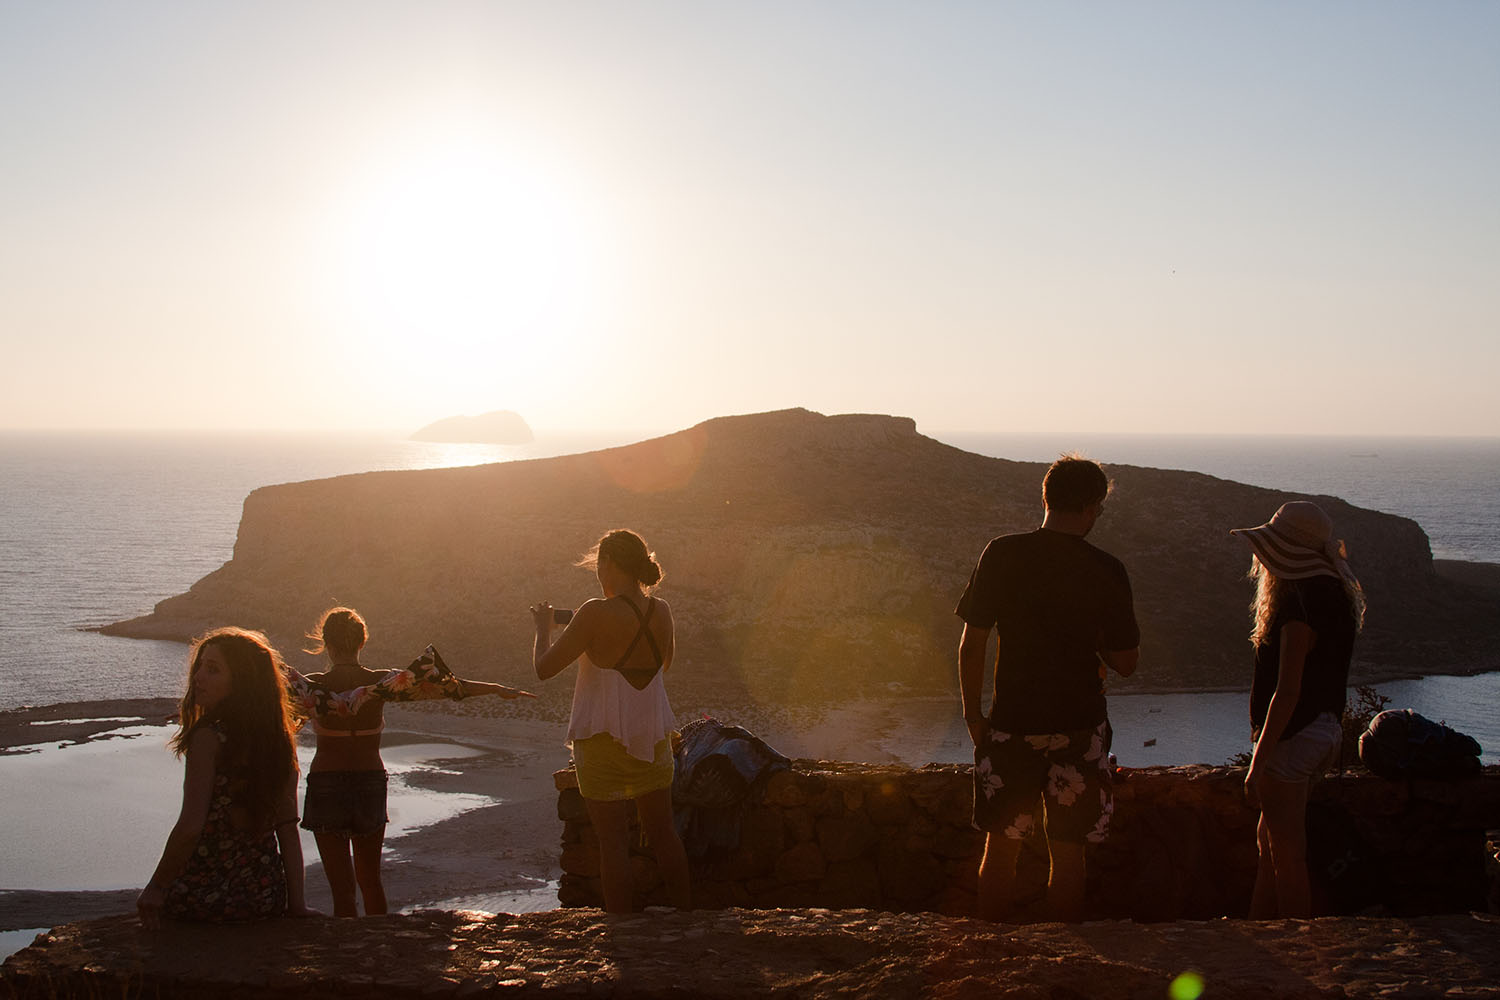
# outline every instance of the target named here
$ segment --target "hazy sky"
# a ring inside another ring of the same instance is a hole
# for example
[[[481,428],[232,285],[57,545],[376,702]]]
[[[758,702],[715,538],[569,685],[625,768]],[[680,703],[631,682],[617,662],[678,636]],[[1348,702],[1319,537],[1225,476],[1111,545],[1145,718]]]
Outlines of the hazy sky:
[[[0,427],[412,428],[446,415],[514,408],[538,428],[677,428],[713,416],[792,406],[909,415],[924,429],[1500,434],[1500,9],[1490,2],[973,2],[853,0],[422,2],[87,3],[0,3]]]

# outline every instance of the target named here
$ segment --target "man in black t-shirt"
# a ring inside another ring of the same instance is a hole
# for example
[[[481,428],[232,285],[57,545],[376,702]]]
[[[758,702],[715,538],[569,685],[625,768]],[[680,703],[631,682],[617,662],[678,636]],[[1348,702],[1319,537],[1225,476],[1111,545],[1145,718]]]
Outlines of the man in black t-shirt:
[[[974,821],[988,836],[979,875],[979,915],[992,921],[1008,916],[1021,840],[1036,827],[1037,799],[1045,801],[1045,834],[1052,860],[1046,905],[1054,919],[1081,920],[1084,888],[1084,843],[1104,840],[1112,810],[1109,734],[1103,683],[1106,666],[1127,677],[1136,669],[1139,639],[1128,576],[1119,560],[1084,541],[1101,512],[1111,484],[1097,462],[1066,455],[1050,467],[1043,481],[1044,521],[1039,530],[996,537],[986,546],[955,612],[965,621],[958,665],[964,717],[975,746]],[[981,707],[986,646],[992,630],[998,633],[993,703],[987,716]]]

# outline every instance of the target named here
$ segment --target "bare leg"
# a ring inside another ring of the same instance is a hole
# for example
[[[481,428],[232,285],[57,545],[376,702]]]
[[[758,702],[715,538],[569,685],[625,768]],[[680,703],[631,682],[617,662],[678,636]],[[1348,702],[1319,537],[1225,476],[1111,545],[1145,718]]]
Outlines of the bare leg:
[[[662,789],[645,794],[635,800],[643,827],[663,878],[671,904],[679,909],[691,909],[691,889],[688,863],[684,848],[676,831],[672,809],[670,789]]]
[[[980,864],[978,884],[978,902],[979,916],[984,920],[999,921],[1008,916],[1013,900],[1016,866],[1022,844],[1022,840],[1008,838],[998,832],[989,832],[986,837],[985,850]]]
[[[350,852],[350,839],[342,834],[315,832],[315,840],[326,877],[329,883],[334,905],[334,916],[339,917],[357,917],[354,873]]]
[[[633,892],[629,853],[629,822],[632,803],[628,801],[604,801],[585,798],[585,803],[591,820],[599,839],[602,887],[606,912],[627,913],[633,911]]]
[[[1259,789],[1262,807],[1262,822],[1267,828],[1271,862],[1274,872],[1277,915],[1283,918],[1308,917],[1311,909],[1306,836],[1306,805],[1309,786],[1307,782],[1285,782],[1269,779],[1261,781]]]
[[[1049,840],[1049,849],[1051,861],[1046,908],[1049,917],[1055,921],[1079,922],[1083,915],[1085,890],[1085,861],[1084,844],[1060,842]]]
[[[384,834],[382,829],[380,833],[352,837],[353,872],[363,899],[366,915],[387,914],[387,902],[381,879],[380,867]]]
[[[1248,917],[1255,920],[1274,919],[1277,915],[1276,880],[1272,858],[1269,828],[1263,813],[1258,821],[1257,830],[1258,860],[1254,887]]]

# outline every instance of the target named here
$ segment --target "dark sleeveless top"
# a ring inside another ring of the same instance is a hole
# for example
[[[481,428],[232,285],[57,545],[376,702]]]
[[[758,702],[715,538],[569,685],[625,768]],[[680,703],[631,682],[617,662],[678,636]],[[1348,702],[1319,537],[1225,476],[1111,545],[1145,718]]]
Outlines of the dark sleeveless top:
[[[1297,705],[1280,739],[1289,739],[1324,711],[1342,717],[1345,706],[1348,676],[1357,629],[1356,620],[1341,579],[1321,576],[1292,581],[1286,600],[1277,608],[1267,636],[1255,649],[1250,708],[1251,728],[1258,733],[1264,722],[1279,679],[1281,630],[1289,621],[1301,621],[1313,630],[1316,639],[1304,662]]]

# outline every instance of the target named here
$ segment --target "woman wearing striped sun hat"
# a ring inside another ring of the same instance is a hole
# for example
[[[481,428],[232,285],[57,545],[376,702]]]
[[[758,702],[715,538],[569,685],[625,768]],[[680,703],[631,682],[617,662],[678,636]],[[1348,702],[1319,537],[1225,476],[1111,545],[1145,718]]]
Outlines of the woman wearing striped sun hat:
[[[1284,504],[1265,525],[1231,531],[1248,542],[1252,550],[1251,578],[1256,581],[1251,638],[1255,650],[1250,706],[1254,750],[1245,783],[1247,801],[1261,810],[1258,828],[1259,862],[1249,916],[1256,919],[1309,916],[1310,889],[1306,858],[1305,818],[1309,788],[1335,760],[1342,742],[1341,721],[1354,640],[1363,620],[1364,598],[1357,578],[1349,567],[1343,542],[1335,537],[1331,518],[1313,502],[1295,501]]]

